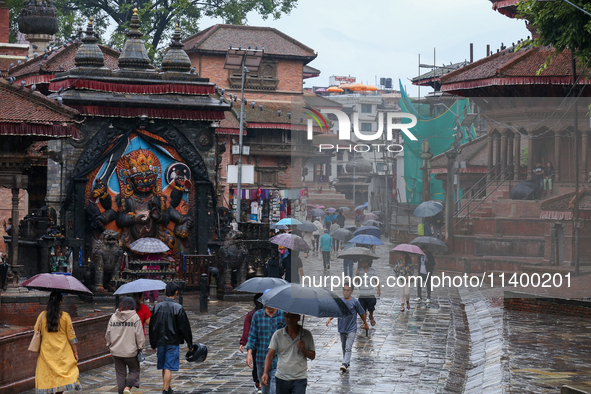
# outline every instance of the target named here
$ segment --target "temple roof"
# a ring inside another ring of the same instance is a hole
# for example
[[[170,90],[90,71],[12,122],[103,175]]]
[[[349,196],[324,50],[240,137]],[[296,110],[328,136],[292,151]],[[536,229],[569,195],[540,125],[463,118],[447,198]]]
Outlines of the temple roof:
[[[432,86],[434,82],[440,80],[441,76],[442,76],[462,67],[466,66],[469,63],[466,61],[460,62],[440,67],[420,75],[421,76],[414,77],[411,81],[413,85]]]
[[[543,201],[540,206],[542,211],[540,217],[544,219],[563,220],[571,220],[574,216],[575,192],[571,192],[569,193],[553,197]],[[584,187],[579,190],[579,214],[580,218],[589,220],[591,217],[591,192]]]
[[[464,144],[461,147],[462,150],[458,158],[459,161],[466,161],[466,169],[462,168],[459,172],[487,172],[488,160],[488,154],[486,149],[488,141],[486,135],[483,135],[474,140]],[[444,153],[434,156],[431,160],[431,174],[447,173],[447,164],[448,160]]]
[[[521,0],[491,0],[492,4],[493,2],[492,8],[502,14],[511,18],[517,18],[517,5]]]
[[[75,62],[75,58],[78,48],[83,44],[80,42],[75,42],[66,46],[61,46],[55,50],[52,50],[47,53],[47,59],[44,60],[45,53],[41,50],[37,57],[31,59],[27,62],[12,68],[7,75],[16,77],[16,83],[20,83],[20,80],[25,79],[28,85],[44,83],[48,83],[58,73],[69,70],[76,67]],[[114,70],[118,68],[118,62],[119,52],[106,46],[98,45],[103,54],[105,67]],[[39,62],[42,62],[44,68],[40,68]]]
[[[253,47],[263,48],[266,55],[290,58],[301,58],[307,63],[315,58],[317,55],[314,50],[274,28],[266,27],[235,25],[217,24],[191,36],[183,40],[184,48],[188,53],[195,52],[208,52],[212,53],[225,54],[230,45],[236,47],[241,46],[245,48],[249,46]]]
[[[78,130],[68,124],[74,123],[79,112],[69,107],[59,105],[56,101],[50,99],[38,92],[31,93],[29,88],[22,89],[15,84],[11,86],[7,82],[0,80],[0,116],[0,135],[37,135],[55,137],[78,137]],[[31,127],[33,125],[41,127]]]
[[[567,50],[555,55],[555,49],[551,47],[533,47],[525,46],[519,49],[516,47],[508,48],[451,72],[441,77],[442,91],[453,94],[470,97],[483,96],[528,96],[533,97],[552,96],[559,97],[564,96],[572,84],[571,57],[571,52]],[[588,71],[578,66],[577,75],[587,75]],[[542,68],[547,58],[556,55],[547,67]],[[581,77],[579,84],[588,85],[591,81]],[[585,89],[582,96],[586,96],[591,93],[591,89]]]

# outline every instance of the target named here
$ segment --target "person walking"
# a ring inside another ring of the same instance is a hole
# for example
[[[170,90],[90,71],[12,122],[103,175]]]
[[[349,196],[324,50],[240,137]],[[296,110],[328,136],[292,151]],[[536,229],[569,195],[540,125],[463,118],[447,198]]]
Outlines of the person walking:
[[[346,372],[350,365],[351,356],[353,344],[356,336],[357,328],[357,313],[363,321],[362,328],[368,331],[369,327],[366,320],[366,313],[358,300],[352,297],[353,287],[350,283],[343,286],[343,300],[351,312],[351,315],[343,318],[338,318],[338,330],[341,340],[343,357],[340,369],[342,372]],[[326,323],[327,327],[328,327],[333,318],[329,318]]]
[[[36,393],[54,393],[59,394],[69,390],[81,390],[79,379],[77,339],[70,316],[67,312],[61,311],[62,295],[58,290],[50,293],[47,309],[38,316],[35,326],[35,330],[41,333],[41,341],[35,376]]]
[[[265,276],[268,277],[278,278],[282,278],[284,271],[284,269],[279,259],[279,252],[276,250],[272,250],[270,259],[267,262],[265,266]]]
[[[290,283],[300,283],[300,276],[304,276],[302,260],[299,256],[299,251],[292,250],[289,256],[283,260],[284,267],[285,271],[285,280]]]
[[[277,368],[275,376],[276,382],[276,392],[282,394],[305,394],[307,386],[307,359],[314,360],[315,356],[315,348],[313,338],[310,331],[302,328],[298,323],[301,317],[299,314],[285,313],[285,317],[286,327],[278,330],[273,334],[269,346],[269,350],[265,359],[265,368],[262,378],[262,384],[267,385],[269,377],[268,373],[272,365],[276,353],[278,357]]]
[[[328,234],[329,230],[326,228],[324,235],[320,239],[321,249],[323,261],[324,271],[330,270],[330,254],[333,246],[332,237]]]
[[[172,371],[178,371],[179,367],[180,350],[179,345],[186,342],[189,349],[193,347],[192,334],[189,320],[183,307],[175,301],[179,288],[177,284],[173,282],[169,282],[166,287],[166,299],[155,306],[149,325],[149,334],[150,344],[152,349],[157,349],[157,369],[162,370],[163,384],[163,390],[162,394],[173,394],[173,389],[170,387],[172,378]]]
[[[338,224],[340,228],[344,228],[345,224],[346,218],[341,210],[339,210],[338,213],[338,215],[336,219],[336,223]]]
[[[329,231],[330,232],[333,219],[331,214],[326,214],[324,218],[324,225],[325,229]]]
[[[401,305],[401,312],[405,312],[405,301],[406,303],[406,309],[410,310],[410,276],[412,276],[414,272],[412,260],[408,253],[403,253],[403,258],[397,261],[394,267],[394,270],[397,277],[397,281],[396,282],[399,289],[399,294]],[[401,281],[400,278],[405,278]]]
[[[130,297],[124,297],[121,302],[117,311],[111,316],[105,336],[106,344],[110,351],[114,361],[118,390],[118,394],[130,394],[132,387],[140,388],[140,362],[137,354],[143,350],[145,342],[145,337],[140,317],[136,312],[136,301]]]
[[[248,342],[248,338],[251,326],[252,320],[253,315],[259,310],[263,309],[263,305],[257,300],[262,296],[262,293],[256,293],[253,298],[254,308],[246,315],[243,326],[243,332],[239,342],[240,348],[241,353],[244,353],[245,348]],[[256,363],[253,366],[252,375],[253,381],[260,394],[261,392],[260,387],[261,389]],[[253,357],[256,358],[256,348],[253,352]]]
[[[369,313],[369,321],[373,327],[376,323],[373,315],[377,301],[375,294],[379,297],[381,296],[381,289],[379,286],[375,287],[371,285],[370,279],[375,276],[377,278],[377,273],[371,266],[371,262],[366,258],[362,258],[360,262],[361,267],[357,269],[356,275],[362,278],[362,284],[359,288],[359,301],[364,310]]]
[[[314,254],[318,255],[320,242],[320,237],[322,234],[323,228],[322,223],[316,217],[313,223],[317,230],[312,233],[313,237],[313,242],[312,242]]]
[[[350,259],[343,259],[343,264],[344,276],[347,277],[353,277],[353,271],[354,261]],[[343,242],[341,245],[341,251],[346,250],[350,248],[355,246],[355,244],[348,242]]]
[[[435,264],[435,260],[432,253],[424,248],[425,255],[420,256],[419,263],[419,275],[421,278],[421,283],[417,287],[417,292],[418,298],[416,299],[417,303],[422,301],[422,284],[426,285],[427,293],[427,297],[426,302],[430,304],[431,294],[431,280],[434,269]]]
[[[133,298],[136,303],[136,309],[135,307],[137,313],[140,318],[143,331],[145,336],[145,324],[149,325],[151,317],[151,312],[149,308],[143,303],[144,297],[144,292],[133,293]]]
[[[274,308],[268,306],[254,313],[252,320],[247,343],[247,364],[250,368],[254,368],[254,363],[256,363],[259,380],[262,384],[262,376],[265,371],[265,360],[269,349],[269,345],[272,335],[279,329],[285,327],[284,313]],[[268,376],[267,385],[263,384],[261,387],[262,394],[276,394],[276,384],[275,375],[277,363],[277,359],[275,356],[272,363],[267,372]]]

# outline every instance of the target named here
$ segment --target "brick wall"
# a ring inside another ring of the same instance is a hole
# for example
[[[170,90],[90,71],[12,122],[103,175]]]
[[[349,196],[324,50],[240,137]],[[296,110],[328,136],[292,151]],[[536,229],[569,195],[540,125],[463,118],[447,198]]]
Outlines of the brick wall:
[[[0,336],[0,376],[0,394],[15,394],[33,388],[34,384],[37,354],[27,351],[33,332],[32,328],[28,328],[5,333]],[[78,319],[73,319],[73,324],[78,340],[79,361],[78,366],[81,372],[89,370],[113,362],[104,340],[106,330],[110,315],[101,315]]]
[[[591,318],[591,302],[587,301],[563,299],[559,298],[536,298],[536,296],[524,293],[513,292],[505,291],[504,298],[504,308],[514,310],[537,313],[553,314],[573,316],[585,318]]]
[[[0,43],[9,43],[9,10],[6,4],[6,0],[0,0]]]
[[[0,322],[4,324],[10,325],[27,327],[34,325],[39,314],[46,310],[47,301],[48,297],[24,297],[11,297],[3,296],[0,305]],[[77,305],[70,303],[69,304],[67,298],[62,306],[62,310],[66,311],[73,318],[77,318]]]

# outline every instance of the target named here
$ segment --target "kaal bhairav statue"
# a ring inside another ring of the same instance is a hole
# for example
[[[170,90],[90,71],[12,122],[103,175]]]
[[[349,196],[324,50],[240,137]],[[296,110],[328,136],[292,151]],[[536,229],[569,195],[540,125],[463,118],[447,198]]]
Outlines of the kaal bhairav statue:
[[[183,193],[187,191],[190,180],[182,173],[175,173],[171,178],[171,189],[169,199],[162,191],[161,169],[158,157],[150,150],[138,149],[121,157],[117,164],[117,174],[120,186],[120,193],[116,196],[114,205],[106,183],[100,178],[95,181],[91,194],[91,200],[95,203],[87,205],[87,210],[94,221],[93,225],[97,228],[103,229],[110,223],[114,221],[120,232],[120,243],[127,249],[132,242],[140,238],[150,237],[159,239],[166,244],[174,254],[178,253],[179,247],[177,238],[185,239],[189,237],[189,231],[192,225],[192,220],[189,215],[184,215],[176,209],[182,201]],[[98,206],[103,208],[102,213]],[[169,226],[173,222],[173,227]]]

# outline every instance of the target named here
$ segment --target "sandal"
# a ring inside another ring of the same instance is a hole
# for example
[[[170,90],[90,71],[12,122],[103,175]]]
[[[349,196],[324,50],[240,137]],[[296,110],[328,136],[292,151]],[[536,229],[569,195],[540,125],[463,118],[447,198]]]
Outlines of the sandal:
[[[404,306],[399,310],[402,312],[406,311],[405,310]]]
[[[373,319],[370,319],[370,322],[372,326],[375,326],[376,322],[375,323],[375,319],[371,318]]]

